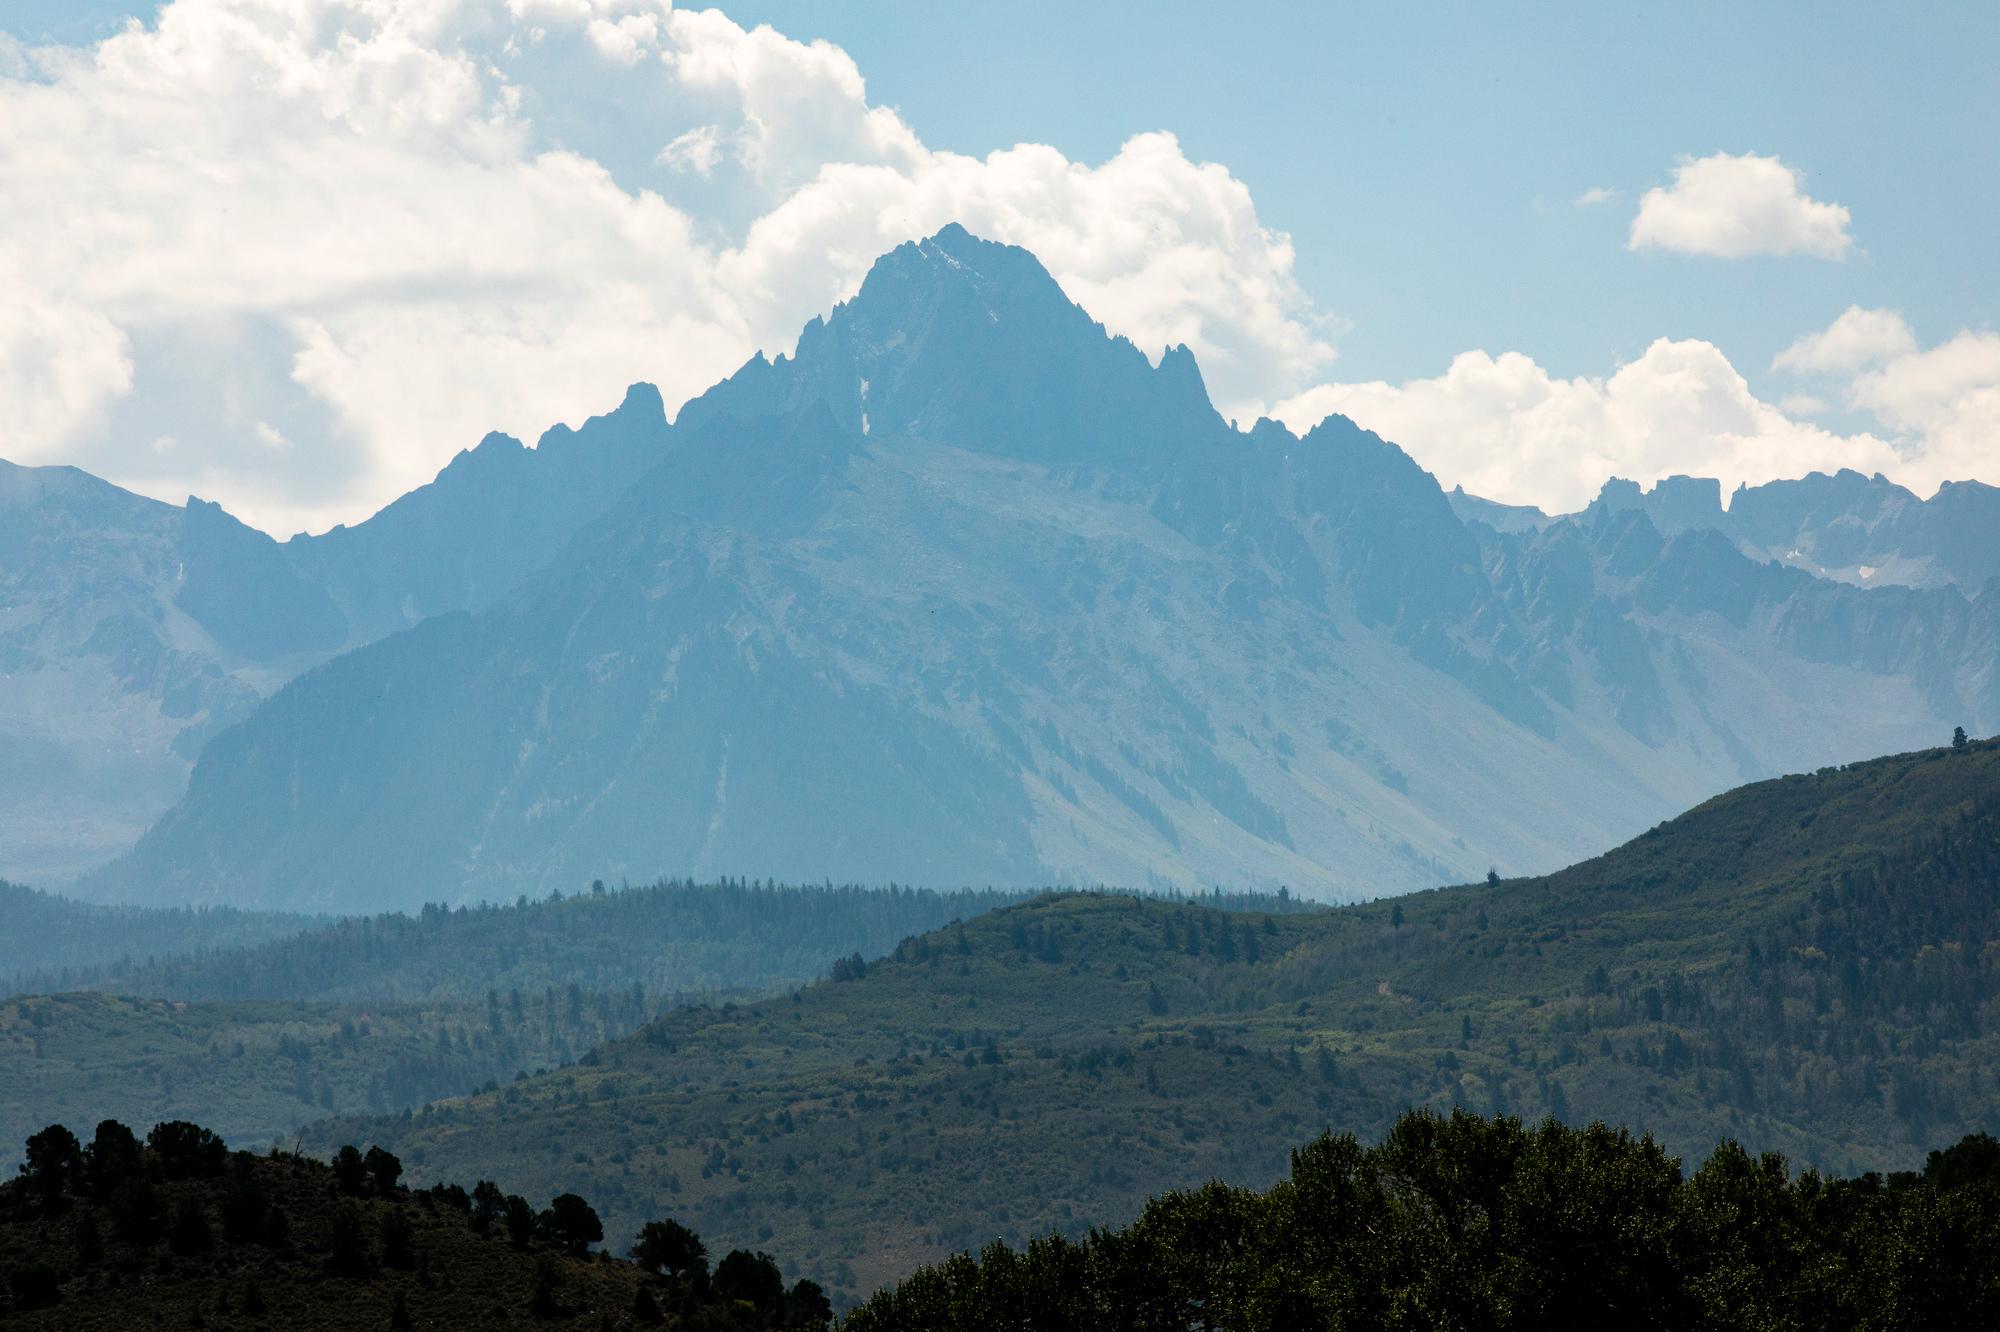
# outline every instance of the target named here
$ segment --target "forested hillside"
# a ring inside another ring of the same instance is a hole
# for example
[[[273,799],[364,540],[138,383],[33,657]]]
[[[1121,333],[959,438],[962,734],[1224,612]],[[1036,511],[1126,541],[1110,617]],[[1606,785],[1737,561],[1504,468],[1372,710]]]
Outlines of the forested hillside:
[[[648,995],[754,996],[825,975],[835,956],[882,954],[900,939],[1025,898],[1022,892],[917,889],[666,880],[645,887],[609,890],[601,883],[578,895],[472,907],[427,906],[415,916],[395,913],[336,921],[293,937],[248,948],[200,948],[134,965],[64,969],[27,978],[26,987],[46,993],[81,988],[185,1000],[294,999],[349,1001],[454,1001],[485,1006],[493,995],[518,1008],[509,992],[520,991],[536,1000],[549,987],[593,993],[642,987]]]
[[[608,993],[547,989],[509,992],[493,1005],[253,1002],[187,1004],[82,993],[14,999],[0,1005],[0,1173],[12,1166],[13,1145],[41,1123],[99,1113],[138,1122],[198,1116],[241,1144],[260,1146],[289,1137],[301,1124],[335,1113],[391,1113],[576,1059],[600,1042],[628,1033],[659,1012],[657,1003],[639,990]]]
[[[232,1153],[212,1131],[184,1120],[159,1123],[143,1139],[117,1119],[81,1133],[56,1123],[28,1139],[22,1178],[0,1185],[0,1314],[7,1327],[120,1331],[141,1327],[355,1329],[534,1327],[593,1329],[671,1325],[720,1332],[818,1332],[829,1324],[829,1302],[810,1281],[786,1285],[777,1263],[762,1252],[708,1252],[696,1234],[664,1221],[638,1237],[636,1262],[613,1260],[635,1237],[607,1234],[589,1200],[565,1191],[541,1206],[488,1184],[409,1189],[392,1154],[348,1145],[328,1164],[287,1153]]]
[[[580,1058],[599,1043],[627,1034],[677,1003],[752,999],[826,975],[840,959],[880,955],[902,938],[1021,899],[1021,894],[669,881],[638,889],[590,891],[566,898],[318,923],[304,933],[251,947],[200,949],[131,966],[68,970],[24,979],[25,996],[0,1008],[0,1144],[31,1124],[87,1106],[137,1121],[200,1116],[234,1139],[262,1145],[310,1120],[334,1113],[392,1113]],[[87,907],[81,913],[181,924],[264,920],[228,912],[146,913]]]
[[[0,994],[38,989],[25,975],[128,967],[161,956],[196,950],[221,950],[265,942],[300,932],[322,922],[318,918],[226,908],[150,908],[86,903],[0,880],[0,990]]]
[[[1216,1178],[1261,1186],[1279,1177],[1290,1147],[1327,1123],[1374,1138],[1408,1105],[1623,1123],[1694,1159],[1725,1137],[1829,1171],[1916,1165],[1925,1147],[1996,1123],[2000,931],[2000,744],[1988,741],[1758,784],[1720,797],[1609,855],[1548,878],[1480,884],[1316,914],[1282,914],[1097,894],[1055,895],[904,941],[891,955],[779,1001],[677,1011],[574,1067],[393,1121],[334,1121],[311,1130],[310,1144],[378,1137],[426,1174],[486,1170],[516,1189],[582,1188],[623,1225],[668,1208],[737,1244],[766,1235],[846,1299],[960,1248],[1129,1219],[1153,1193]]]
[[[1050,1236],[1017,1251],[1000,1245],[926,1269],[872,1298],[843,1325],[851,1332],[1084,1332],[1200,1327],[1225,1332],[1320,1328],[1531,1329],[1601,1327],[1611,1318],[1633,1327],[1739,1329],[1926,1329],[2000,1324],[2000,1143],[1983,1133],[1929,1154],[1922,1171],[1844,1179],[1789,1173],[1782,1158],[1725,1144],[1690,1172],[1650,1140],[1595,1124],[1574,1130],[1551,1121],[1529,1130],[1515,1120],[1414,1112],[1399,1119],[1379,1146],[1363,1148],[1352,1135],[1324,1136],[1292,1154],[1288,1177],[1263,1194],[1219,1184],[1154,1199],[1135,1223],[1074,1242]]]

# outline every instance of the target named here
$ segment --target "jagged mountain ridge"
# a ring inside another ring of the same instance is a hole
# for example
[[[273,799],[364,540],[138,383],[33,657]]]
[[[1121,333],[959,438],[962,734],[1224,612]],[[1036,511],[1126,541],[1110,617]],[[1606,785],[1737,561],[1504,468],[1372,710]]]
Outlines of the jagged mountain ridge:
[[[635,385],[620,408],[573,431],[557,425],[532,449],[497,433],[458,455],[433,482],[407,494],[364,523],[278,542],[197,497],[178,507],[134,495],[71,467],[24,468],[0,462],[0,792],[0,874],[48,881],[100,865],[123,850],[183,793],[194,759],[208,738],[250,712],[262,697],[313,664],[444,611],[488,605],[547,560],[577,528],[608,506],[662,449],[667,427],[660,395],[649,385]]]
[[[732,873],[923,882],[1279,883],[1338,898],[1565,863],[1739,781],[1892,749],[2000,718],[1993,677],[1996,596],[1852,589],[1756,564],[1734,546],[1607,513],[1509,535],[1462,522],[1435,481],[1396,447],[1338,417],[1299,438],[1270,421],[1238,434],[1216,415],[1184,348],[1153,362],[1072,304],[1031,255],[951,229],[883,257],[854,299],[805,330],[794,357],[759,358],[683,411],[650,470],[554,559],[485,611],[447,614],[311,671],[208,747],[184,798],[94,892],[360,909],[445,897],[507,896],[598,876]]]
[[[1640,510],[1666,535],[1709,528],[1725,533],[1753,560],[1784,563],[1822,577],[1863,586],[1956,586],[1973,596],[2000,573],[2000,488],[1975,481],[1947,482],[1927,501],[1878,473],[1871,477],[1843,469],[1737,488],[1724,509],[1720,483],[1713,478],[1668,475],[1649,489],[1625,478],[1610,478],[1579,519],[1598,511]],[[1557,520],[1534,506],[1502,505],[1455,488],[1449,499],[1459,518],[1511,533],[1545,528]]]

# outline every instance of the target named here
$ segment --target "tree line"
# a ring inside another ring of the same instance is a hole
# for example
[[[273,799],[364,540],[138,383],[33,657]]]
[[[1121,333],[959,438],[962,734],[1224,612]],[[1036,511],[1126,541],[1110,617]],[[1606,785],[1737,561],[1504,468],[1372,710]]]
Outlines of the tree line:
[[[1783,1158],[1724,1143],[1691,1175],[1650,1139],[1603,1127],[1412,1111],[1398,1120],[1380,1146],[1364,1147],[1351,1135],[1326,1135],[1293,1153],[1289,1177],[1264,1193],[1216,1184],[1156,1198],[1133,1224],[1071,1240],[1053,1234],[1016,1249],[999,1243],[925,1269],[868,1299],[843,1325],[851,1332],[1179,1329],[1486,1329],[1576,1327],[1759,1329],[2000,1327],[2000,1142],[1981,1133],[1931,1155],[1921,1171],[1840,1179],[1789,1171]]]
[[[787,884],[731,879],[708,883],[667,878],[643,887],[610,887],[599,881],[579,893],[472,906],[425,905],[420,911],[343,919],[251,946],[194,947],[137,961],[46,969],[18,980],[24,991],[51,993],[83,988],[187,1001],[252,1000],[483,1001],[490,990],[615,992],[638,986],[663,1000],[761,993],[823,975],[830,957],[852,953],[877,957],[905,937],[1027,898],[1029,892]]]
[[[670,1218],[647,1222],[629,1245],[629,1265],[592,1252],[605,1235],[597,1209],[577,1193],[562,1192],[541,1209],[483,1179],[469,1191],[455,1184],[406,1188],[400,1158],[378,1146],[343,1146],[324,1164],[288,1153],[235,1153],[212,1131],[184,1120],[157,1123],[143,1139],[118,1120],[103,1120],[86,1144],[64,1125],[51,1125],[28,1138],[17,1182],[0,1193],[0,1249],[16,1259],[0,1276],[0,1313],[26,1314],[65,1307],[66,1293],[97,1294],[123,1287],[122,1274],[151,1267],[155,1278],[132,1286],[129,1311],[135,1324],[157,1301],[159,1285],[179,1273],[243,1270],[230,1310],[261,1317],[286,1294],[284,1280],[313,1285],[312,1300],[342,1302],[340,1288],[314,1294],[325,1276],[350,1281],[357,1292],[381,1278],[407,1273],[419,1289],[450,1281],[452,1264],[472,1268],[492,1246],[532,1272],[523,1312],[540,1320],[575,1314],[564,1298],[580,1274],[622,1267],[630,1293],[621,1325],[675,1325],[735,1332],[821,1332],[832,1323],[832,1307],[823,1289],[804,1278],[786,1285],[776,1260],[761,1251],[732,1250],[713,1263],[701,1236]],[[455,1306],[468,1318],[497,1312],[472,1307],[491,1294],[473,1280]],[[400,1285],[391,1305],[390,1326],[413,1327],[408,1297]],[[439,1234],[471,1244],[440,1244]]]

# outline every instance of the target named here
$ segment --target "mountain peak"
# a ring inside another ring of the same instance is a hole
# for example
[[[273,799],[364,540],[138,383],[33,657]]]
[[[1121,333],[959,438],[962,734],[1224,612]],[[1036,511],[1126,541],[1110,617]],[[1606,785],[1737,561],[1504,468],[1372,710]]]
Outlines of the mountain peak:
[[[1113,336],[1069,297],[1029,250],[981,238],[954,222],[922,240],[905,242],[875,261],[855,296],[804,328],[792,359],[752,360],[729,381],[682,411],[682,424],[704,422],[732,412],[770,415],[795,411],[811,400],[823,401],[841,427],[857,434],[913,434],[977,450],[1052,463],[1105,462],[1145,458],[1195,435],[1216,435],[1221,429],[1188,348],[1169,348],[1157,366],[1128,339]]]
[[[651,382],[639,381],[628,386],[624,399],[611,415],[663,419],[665,415],[664,399],[659,389]]]
[[[980,238],[955,221],[927,238],[902,244],[875,261],[855,298],[835,310],[831,325],[851,325],[885,341],[942,319],[970,324],[1026,321],[1031,327],[1049,321],[1099,328],[1066,294],[1041,262],[1026,249]]]

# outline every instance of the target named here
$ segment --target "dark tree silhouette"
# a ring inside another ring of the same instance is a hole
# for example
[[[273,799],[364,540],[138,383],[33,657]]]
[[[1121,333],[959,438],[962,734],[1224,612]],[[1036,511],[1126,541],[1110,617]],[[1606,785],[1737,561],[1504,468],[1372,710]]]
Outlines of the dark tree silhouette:
[[[693,1231],[676,1221],[670,1219],[645,1223],[630,1249],[632,1257],[641,1267],[669,1278],[679,1280],[707,1272],[706,1246]]]
[[[94,1197],[106,1198],[138,1168],[141,1158],[140,1144],[131,1129],[117,1120],[105,1119],[97,1125],[91,1144],[85,1153],[84,1170],[87,1188]]]
[[[494,1220],[502,1218],[506,1210],[506,1197],[496,1184],[489,1180],[482,1180],[477,1182],[470,1196],[470,1213],[474,1231],[484,1234]]]
[[[734,1249],[717,1264],[712,1284],[715,1295],[723,1300],[741,1300],[761,1311],[776,1310],[785,1296],[782,1275],[771,1255]]]
[[[81,1145],[73,1133],[63,1125],[54,1124],[27,1139],[20,1174],[45,1203],[56,1204],[82,1171],[83,1155]]]
[[[362,1192],[368,1173],[368,1167],[362,1154],[353,1144],[346,1144],[335,1153],[331,1163],[336,1182],[343,1193],[356,1196]]]
[[[148,1135],[147,1145],[165,1177],[169,1179],[184,1179],[218,1175],[223,1170],[227,1157],[227,1146],[220,1137],[208,1129],[186,1121],[169,1121],[157,1124]]]
[[[364,1166],[378,1193],[386,1197],[393,1193],[402,1174],[402,1164],[396,1156],[377,1146],[371,1146],[364,1157]]]
[[[508,1195],[504,1200],[503,1213],[510,1242],[517,1249],[526,1248],[535,1234],[537,1218],[531,1204],[519,1195]]]
[[[557,1196],[539,1218],[539,1227],[544,1237],[557,1246],[575,1255],[583,1255],[592,1244],[603,1240],[603,1229],[598,1215],[586,1200],[574,1193],[565,1193]]]

